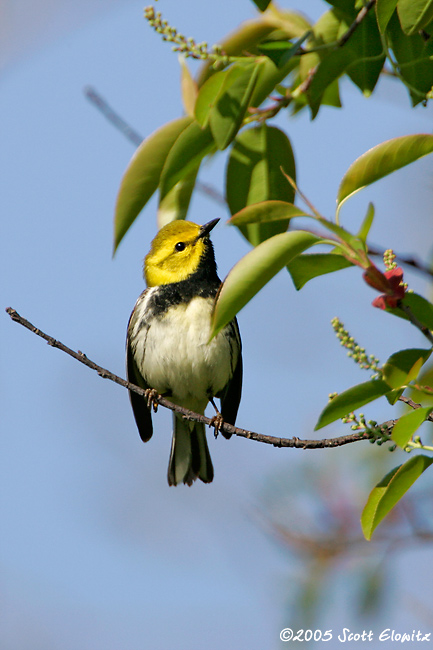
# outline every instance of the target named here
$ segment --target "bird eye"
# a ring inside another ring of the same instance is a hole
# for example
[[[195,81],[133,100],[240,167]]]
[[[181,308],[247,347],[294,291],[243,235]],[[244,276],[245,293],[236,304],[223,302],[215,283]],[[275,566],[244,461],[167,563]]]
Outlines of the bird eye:
[[[176,242],[175,249],[177,251],[183,251],[185,248],[185,243],[183,242],[178,242],[177,244]]]

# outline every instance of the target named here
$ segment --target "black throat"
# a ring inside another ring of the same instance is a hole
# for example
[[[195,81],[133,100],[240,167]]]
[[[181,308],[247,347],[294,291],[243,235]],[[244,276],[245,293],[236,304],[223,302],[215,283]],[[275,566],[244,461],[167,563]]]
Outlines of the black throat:
[[[189,302],[195,297],[210,298],[214,298],[219,288],[221,282],[218,276],[213,247],[211,241],[207,237],[203,240],[204,246],[204,250],[197,268],[189,277],[182,281],[168,284],[160,285],[157,291],[154,292],[150,301],[149,306],[155,315],[162,315],[169,307]]]

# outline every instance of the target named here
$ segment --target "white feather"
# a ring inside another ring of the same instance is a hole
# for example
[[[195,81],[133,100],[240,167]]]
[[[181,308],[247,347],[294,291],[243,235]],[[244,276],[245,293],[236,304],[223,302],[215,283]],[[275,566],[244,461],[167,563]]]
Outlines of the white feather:
[[[139,370],[148,384],[162,394],[171,391],[171,401],[197,412],[203,412],[209,399],[209,395],[214,396],[224,388],[232,375],[237,359],[233,359],[230,342],[223,330],[208,343],[210,337],[213,300],[200,297],[193,298],[189,303],[173,306],[161,317],[153,317],[150,322],[150,327],[140,329],[140,322],[144,318],[149,299],[156,287],[147,291],[143,300],[138,302],[136,307],[138,311],[133,334],[136,343],[134,354]]]

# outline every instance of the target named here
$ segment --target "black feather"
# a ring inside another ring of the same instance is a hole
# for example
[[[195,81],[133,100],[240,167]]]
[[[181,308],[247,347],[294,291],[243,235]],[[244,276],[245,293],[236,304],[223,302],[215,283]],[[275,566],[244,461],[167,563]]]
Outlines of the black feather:
[[[241,341],[237,321],[235,318],[231,323],[232,328],[230,342],[231,340],[232,353],[238,353],[237,362],[232,377],[223,390],[218,396],[221,402],[221,414],[224,421],[234,426],[241,398],[242,388],[242,383],[243,367],[241,349]],[[222,435],[229,440],[232,434],[222,431]]]
[[[147,442],[152,437],[153,431],[151,412],[148,407],[145,398],[130,390],[129,395],[137,427],[141,438],[143,442]],[[127,378],[129,382],[145,389],[149,388],[138,370],[134,360],[128,336],[127,343],[127,357],[126,361],[127,371]]]

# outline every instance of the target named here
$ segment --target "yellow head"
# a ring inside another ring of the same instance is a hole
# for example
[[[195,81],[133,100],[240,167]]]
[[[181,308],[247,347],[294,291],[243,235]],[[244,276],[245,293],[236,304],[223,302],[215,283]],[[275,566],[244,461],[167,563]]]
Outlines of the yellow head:
[[[204,256],[209,252],[213,263],[213,250],[208,237],[209,233],[220,219],[216,219],[202,226],[189,221],[179,220],[172,222],[163,227],[152,241],[151,248],[144,261],[144,274],[148,287],[177,282],[187,279],[197,270]]]

